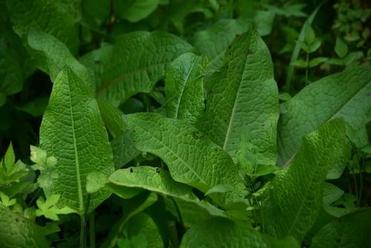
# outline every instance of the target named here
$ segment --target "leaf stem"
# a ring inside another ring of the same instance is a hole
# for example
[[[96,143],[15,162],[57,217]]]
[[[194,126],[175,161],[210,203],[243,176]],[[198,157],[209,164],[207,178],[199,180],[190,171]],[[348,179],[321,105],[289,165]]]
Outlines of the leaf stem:
[[[90,248],[95,248],[95,212],[93,211],[89,216],[89,240]]]
[[[308,79],[309,69],[309,54],[307,51],[306,56],[306,64],[305,79],[305,85],[308,85],[309,83]]]
[[[86,245],[86,220],[85,215],[81,215],[80,218],[80,248],[84,248],[88,247]]]

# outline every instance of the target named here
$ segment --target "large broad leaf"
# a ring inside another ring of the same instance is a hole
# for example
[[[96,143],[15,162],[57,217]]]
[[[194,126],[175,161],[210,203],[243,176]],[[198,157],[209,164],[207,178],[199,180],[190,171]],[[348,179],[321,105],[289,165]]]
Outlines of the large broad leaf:
[[[194,38],[194,44],[197,49],[204,55],[205,55],[210,59],[214,59],[218,57],[223,57],[225,51],[235,38],[237,35],[247,31],[250,26],[246,23],[240,20],[230,19],[225,19],[217,22],[213,25],[207,29],[195,33]]]
[[[183,184],[176,182],[172,179],[167,171],[157,168],[146,166],[140,166],[115,171],[109,178],[110,187],[115,186],[115,188],[125,190],[125,187],[132,188],[139,188],[159,193],[163,195],[172,197],[176,203],[177,207],[179,208],[182,221],[185,225],[192,225],[195,223],[199,223],[208,219],[212,216],[227,217],[223,211],[204,201],[200,201],[192,192],[192,188]]]
[[[119,17],[124,18],[130,21],[131,22],[136,22],[143,19],[152,13],[157,7],[160,2],[160,0],[116,0],[112,3],[114,3],[114,7],[115,11]]]
[[[213,218],[194,226],[188,231],[187,231],[182,240],[181,248],[191,248],[195,247],[210,248],[233,248],[252,247],[257,248],[280,247],[295,248],[300,246],[291,238],[286,238],[282,240],[276,240],[270,237],[266,237],[246,224],[233,222],[229,220],[221,218]]]
[[[274,164],[276,161],[276,128],[278,117],[278,90],[275,82],[273,78],[273,68],[269,51],[259,36],[255,31],[251,31],[235,39],[224,59],[224,64],[222,68],[211,76],[208,82],[208,89],[206,108],[202,123],[200,125],[201,129],[217,144],[233,156],[239,149],[242,143],[248,143],[253,147],[256,152],[258,163],[263,164]]]
[[[66,44],[70,48],[76,51],[78,43],[78,28],[77,23],[79,16],[76,10],[77,1],[71,0],[62,1],[44,0],[23,1],[19,0],[8,0],[7,2],[9,14],[14,26],[16,33],[22,37],[26,37],[30,29],[34,28],[39,29],[56,37]]]
[[[193,49],[188,43],[177,37],[171,34],[163,32],[149,32],[139,31],[123,35],[116,39],[114,47],[108,51],[109,54],[105,54],[102,59],[103,69],[101,76],[102,81],[98,87],[98,92],[100,96],[110,101],[116,106],[123,102],[133,95],[142,92],[147,93],[151,91],[155,83],[164,76],[166,68],[170,62],[180,55]]]
[[[300,146],[302,137],[316,129],[322,124],[331,119],[336,118],[342,118],[350,125],[347,129],[348,134],[354,143],[360,146],[367,144],[367,135],[364,126],[367,121],[367,113],[371,107],[371,102],[369,94],[371,90],[371,67],[361,66],[353,66],[340,73],[334,74],[319,80],[306,87],[294,97],[283,105],[283,112],[280,118],[279,125],[279,145],[280,163],[283,164],[293,156]]]
[[[58,162],[56,169],[57,169],[58,178],[51,178],[50,189],[44,189],[47,196],[54,194],[61,194],[60,203],[73,209],[80,214],[84,214],[88,205],[90,210],[94,209],[98,204],[109,196],[105,193],[101,193],[90,196],[89,204],[85,187],[87,174],[94,172],[100,172],[108,176],[113,170],[112,153],[105,128],[99,112],[98,104],[94,98],[94,89],[80,79],[69,69],[65,69],[56,78],[50,98],[49,105],[44,115],[40,132],[40,144],[42,149],[46,150],[49,155],[57,158]]]
[[[204,97],[203,76],[203,72],[206,64],[204,59],[191,53],[187,53],[177,58],[169,67],[166,74],[165,86],[166,102],[165,106],[168,116],[173,118],[184,119],[194,124],[204,110]]]
[[[28,36],[28,44],[33,50],[32,54],[35,60],[38,67],[45,72],[48,73],[53,82],[57,76],[62,69],[67,66],[86,83],[94,85],[93,75],[87,69],[76,60],[64,43],[59,40],[52,35],[48,34],[44,32],[33,29],[30,29]]]
[[[349,248],[366,247],[370,247],[370,239],[369,239],[371,227],[371,209],[365,209],[342,217],[333,221],[321,228],[319,232],[313,237],[311,248]]]
[[[344,122],[338,120],[334,120],[319,128],[319,130],[308,135],[303,139],[301,147],[288,169],[277,176],[264,191],[263,206],[262,212],[264,229],[269,233],[277,237],[282,237],[290,235],[301,241],[305,235],[310,229],[315,222],[322,204],[322,199],[324,183],[328,171],[333,165],[349,158],[350,150],[350,146],[346,139]]]
[[[15,213],[8,209],[0,205],[0,247],[5,248],[43,248],[50,247],[46,239],[44,230],[33,222],[29,220],[24,218],[22,215]]]
[[[251,28],[251,25],[245,21],[233,19],[224,19],[218,21],[207,29],[197,32],[194,36],[194,44],[195,48],[199,50],[201,54],[209,58],[210,62],[208,66],[207,74],[218,71],[223,64],[223,58],[227,49],[231,44],[237,35],[241,34],[245,32]]]
[[[125,116],[128,126],[132,133],[133,141],[137,149],[144,152],[148,152],[159,156],[169,167],[170,173],[174,180],[190,185],[204,192],[217,185],[231,185],[234,191],[226,193],[229,200],[237,200],[243,197],[244,186],[242,179],[239,175],[238,167],[224,151],[205,137],[199,131],[179,120],[166,118],[158,114],[150,113],[143,113]]]
[[[119,186],[141,188],[159,193],[179,198],[194,200],[198,199],[192,194],[192,188],[183,184],[175,182],[166,171],[156,168],[148,166],[141,166],[139,167],[133,167],[125,169],[116,170],[109,178],[109,182],[115,185]]]

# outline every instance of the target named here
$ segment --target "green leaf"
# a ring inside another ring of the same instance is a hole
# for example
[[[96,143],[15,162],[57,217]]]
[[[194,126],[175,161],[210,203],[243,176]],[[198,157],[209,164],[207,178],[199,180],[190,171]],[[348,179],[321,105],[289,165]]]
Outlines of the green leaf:
[[[179,198],[190,200],[194,200],[198,199],[193,195],[191,188],[187,186],[180,183],[175,182],[170,176],[167,171],[161,170],[163,169],[147,166],[141,166],[137,167],[132,167],[124,169],[116,170],[109,178],[109,182],[115,185],[119,186],[140,188],[174,197]]]
[[[53,82],[59,73],[67,66],[79,77],[87,84],[94,85],[94,81],[93,76],[90,72],[75,59],[68,49],[65,44],[53,36],[49,34],[33,29],[28,33],[28,43],[30,47],[34,50],[33,56],[36,60],[36,63],[39,68],[49,74]]]
[[[122,117],[123,113],[117,108],[115,107],[110,103],[101,99],[98,102],[99,108],[104,122],[106,127],[110,133],[114,138],[116,138],[123,134],[125,130],[125,125]]]
[[[186,53],[177,58],[174,62],[171,63],[166,73],[165,86],[166,101],[165,108],[166,108],[168,117],[187,120],[190,123],[195,123],[201,115],[204,109],[204,98],[203,75],[206,64],[204,59],[191,53]]]
[[[31,161],[32,161],[37,164],[32,166],[33,171],[34,170],[39,170],[40,172],[39,177],[38,175],[37,181],[39,185],[44,191],[49,189],[52,185],[53,184],[53,180],[57,179],[59,175],[56,169],[57,160],[55,157],[51,156],[48,157],[46,151],[34,146],[30,146],[31,154]]]
[[[370,110],[371,104],[369,93],[371,89],[371,68],[366,66],[352,66],[342,72],[325,77],[313,83],[306,87],[291,99],[282,105],[283,111],[280,117],[279,126],[279,158],[280,164],[283,164],[291,158],[296,152],[301,142],[302,137],[318,128],[322,124],[334,118],[343,118],[349,125],[347,132],[351,139],[357,146],[361,147],[368,143],[367,136],[364,125],[367,121],[366,113]]]
[[[204,192],[217,185],[222,184],[227,184],[232,186],[235,190],[226,194],[227,199],[232,200],[237,200],[242,199],[244,186],[237,167],[229,156],[223,150],[203,136],[199,131],[179,120],[165,118],[158,114],[148,113],[126,115],[129,130],[131,130],[134,144],[138,150],[151,153],[157,155],[167,164],[172,178],[176,181],[190,185]]]
[[[262,212],[264,227],[265,231],[276,237],[281,238],[289,235],[294,237],[300,242],[315,222],[322,204],[322,198],[324,183],[328,171],[334,164],[346,161],[349,157],[350,153],[350,146],[347,141],[345,133],[345,123],[339,120],[333,120],[322,126],[318,130],[306,136],[303,141],[299,151],[292,162],[287,169],[277,176],[267,187],[263,193],[263,207]]]
[[[271,11],[256,11],[255,18],[254,16],[254,21],[257,31],[261,36],[265,36],[270,34],[272,30],[274,20],[275,16],[275,13]]]
[[[325,57],[317,57],[312,59],[309,62],[309,68],[312,68],[317,66],[323,63],[324,63],[329,59]]]
[[[10,169],[13,165],[14,167],[15,161],[16,163],[15,157],[14,150],[11,142],[5,154],[4,159],[4,166],[7,171],[8,167]]]
[[[140,155],[140,151],[137,150],[128,132],[125,132],[125,133],[112,140],[111,143],[113,154],[115,168],[121,168],[131,161],[139,155]]]
[[[231,19],[224,19],[217,22],[211,26],[207,29],[195,33],[194,38],[194,46],[200,51],[202,55],[206,55],[210,60],[217,57],[222,58],[225,51],[235,38],[239,34],[246,32],[250,26],[241,20]]]
[[[109,56],[104,56],[102,63],[103,65],[103,71],[101,77],[102,81],[98,86],[98,92],[100,96],[117,106],[132,96],[140,92],[149,93],[157,81],[163,77],[168,64],[181,54],[191,51],[192,47],[188,43],[177,37],[171,34],[163,32],[149,32],[139,31],[123,35],[116,38],[115,44]]]
[[[342,248],[369,247],[370,243],[369,238],[369,232],[371,229],[371,213],[370,209],[364,209],[342,217],[333,221],[321,228],[317,234],[313,237],[311,248]]]
[[[78,40],[78,29],[77,22],[79,17],[77,13],[69,10],[77,8],[74,0],[57,1],[49,0],[36,0],[32,1],[8,0],[7,5],[11,20],[13,22],[16,33],[22,37],[26,37],[29,31],[34,28],[45,32],[55,36],[75,52],[77,50]]]
[[[306,25],[304,31],[304,42],[309,45],[310,45],[316,42],[316,36],[314,31],[312,27],[310,26],[312,25]]]
[[[0,191],[6,191],[6,189],[11,189],[12,186],[13,188],[15,183],[20,183],[24,177],[26,177],[29,173],[29,171],[25,164],[21,161],[20,160],[16,162],[15,157],[15,156],[12,144],[10,144],[5,154],[4,159],[0,161]]]
[[[145,18],[151,14],[157,7],[159,3],[159,0],[116,0],[113,2],[115,11],[119,17],[129,20],[131,22],[136,22],[141,20]]]
[[[115,171],[109,178],[111,190],[113,184],[117,190],[116,194],[122,190],[130,189],[133,187],[148,190],[162,194],[173,198],[180,211],[182,221],[187,225],[191,225],[210,218],[213,216],[217,216],[227,218],[225,212],[217,208],[205,201],[199,201],[192,192],[192,188],[176,182],[172,179],[167,171],[157,169],[153,167],[143,166],[139,166]]]
[[[308,68],[309,65],[308,65],[307,61],[306,61],[302,59],[299,59],[295,61],[291,64],[294,66],[298,68],[299,68],[303,69]]]
[[[208,81],[208,89],[206,109],[199,128],[204,131],[210,138],[213,141],[233,156],[235,156],[243,141],[247,141],[257,148],[258,162],[261,164],[273,164],[276,160],[276,128],[279,110],[278,101],[278,89],[273,77],[273,67],[269,51],[262,40],[255,31],[251,31],[235,39],[235,40],[226,54],[223,67],[212,75]]]
[[[82,2],[82,7],[81,12],[82,10],[83,19],[88,23],[94,27],[98,27],[109,17],[110,11],[110,1],[92,0],[85,0],[83,1]]]
[[[139,195],[135,198],[127,201],[123,203],[124,208],[123,210],[126,214],[118,220],[112,228],[109,234],[100,248],[110,248],[114,247],[122,234],[124,229],[127,225],[128,221],[130,220],[138,214],[142,212],[156,202],[158,198],[156,194],[150,194],[147,196]]]
[[[207,191],[205,194],[205,196],[207,196],[213,194],[220,193],[224,193],[228,192],[233,191],[233,188],[229,185],[217,185]]]
[[[335,51],[338,57],[343,58],[348,54],[348,47],[347,45],[341,38],[337,37],[336,40],[335,47]]]
[[[186,232],[181,243],[181,248],[206,247],[214,248],[235,247],[255,247],[259,248],[278,247],[288,247],[293,248],[300,246],[290,239],[286,239],[282,241],[279,241],[272,238],[266,238],[258,232],[245,223],[241,223],[233,222],[229,220],[221,218],[214,218],[197,225],[192,226],[191,229]],[[277,246],[273,246],[275,242]],[[281,242],[278,245],[277,242]]]
[[[36,202],[38,209],[36,209],[36,216],[46,216],[44,217],[58,222],[59,218],[58,215],[63,214],[69,214],[74,212],[75,211],[69,208],[70,207],[65,207],[61,208],[57,207],[57,204],[60,198],[60,194],[52,194],[45,202],[45,199],[41,197]]]
[[[286,81],[285,83],[286,91],[290,91],[291,89],[292,81],[294,77],[294,67],[293,63],[297,60],[300,54],[301,46],[304,41],[307,28],[307,27],[311,25],[318,12],[318,11],[322,5],[321,3],[311,14],[306,20],[300,31],[300,33],[291,56],[289,66],[288,64]]]
[[[27,219],[17,213],[15,213],[8,209],[0,206],[0,246],[4,248],[11,248],[15,247],[24,248],[43,248],[50,247],[45,237],[44,230],[39,226]]]
[[[323,196],[323,207],[326,212],[327,213],[335,217],[340,217],[347,213],[349,210],[341,206],[337,207],[335,203],[337,201],[344,195],[344,191],[334,185],[329,183],[325,183],[324,187]]]
[[[85,187],[86,177],[89,173],[97,171],[107,175],[111,174],[113,170],[112,151],[109,144],[107,134],[102,121],[97,103],[94,97],[94,90],[77,77],[70,69],[65,69],[56,78],[50,98],[49,105],[44,115],[40,130],[40,146],[49,154],[57,159],[58,163],[56,168],[58,177],[53,179],[49,188],[43,188],[47,197],[53,194],[61,194],[60,205],[69,207],[81,214],[86,213],[87,201],[87,193]],[[99,194],[90,196],[89,208],[88,211],[92,210],[108,197],[108,194]]]
[[[124,231],[124,237],[118,240],[117,244],[119,248],[146,248],[144,247],[151,248],[160,248],[164,247],[164,245],[160,233],[156,224],[150,216],[144,213],[141,213],[129,220]]]
[[[16,204],[16,199],[12,199],[4,193],[0,191],[0,200],[1,200],[0,204],[7,208],[8,208]]]

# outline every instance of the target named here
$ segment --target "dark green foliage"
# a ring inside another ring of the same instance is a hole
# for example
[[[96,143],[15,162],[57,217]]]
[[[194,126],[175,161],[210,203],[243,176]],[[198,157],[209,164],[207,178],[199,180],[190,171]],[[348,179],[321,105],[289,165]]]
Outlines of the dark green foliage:
[[[365,0],[310,1],[182,0],[0,0],[0,248],[57,247],[179,248],[314,247],[369,247],[371,188],[371,50],[371,5]]]

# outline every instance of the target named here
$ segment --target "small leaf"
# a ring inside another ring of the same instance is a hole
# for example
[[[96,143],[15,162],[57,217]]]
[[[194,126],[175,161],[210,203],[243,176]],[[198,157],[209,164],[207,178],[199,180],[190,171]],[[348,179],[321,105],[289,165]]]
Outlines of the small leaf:
[[[36,202],[38,209],[36,209],[36,216],[44,216],[49,219],[56,221],[60,220],[59,219],[58,215],[63,214],[68,214],[76,212],[71,208],[67,207],[60,208],[56,206],[59,201],[61,195],[57,194],[52,194],[45,202],[44,198],[40,197]]]
[[[300,59],[296,60],[291,64],[294,66],[298,68],[300,68],[304,69],[308,67],[308,63],[304,60]]]
[[[310,45],[316,41],[316,36],[314,31],[312,27],[310,26],[312,25],[307,25],[305,26],[304,35],[304,41],[305,43]]]
[[[12,144],[10,144],[5,154],[3,163],[4,163],[5,168],[7,169],[13,166],[14,166],[15,161],[15,157],[14,150]]]
[[[314,42],[308,45],[308,50],[305,52],[309,53],[313,53],[319,49],[322,43],[321,40],[317,39]]]
[[[314,58],[309,61],[309,68],[312,68],[317,66],[321,64],[326,62],[329,59],[325,57],[316,57],[318,58]]]
[[[0,200],[1,200],[0,204],[4,205],[3,206],[8,208],[16,204],[16,199],[10,199],[7,195],[0,191]]]
[[[340,38],[338,37],[336,38],[335,51],[338,57],[343,58],[348,54],[348,48],[347,44]]]

